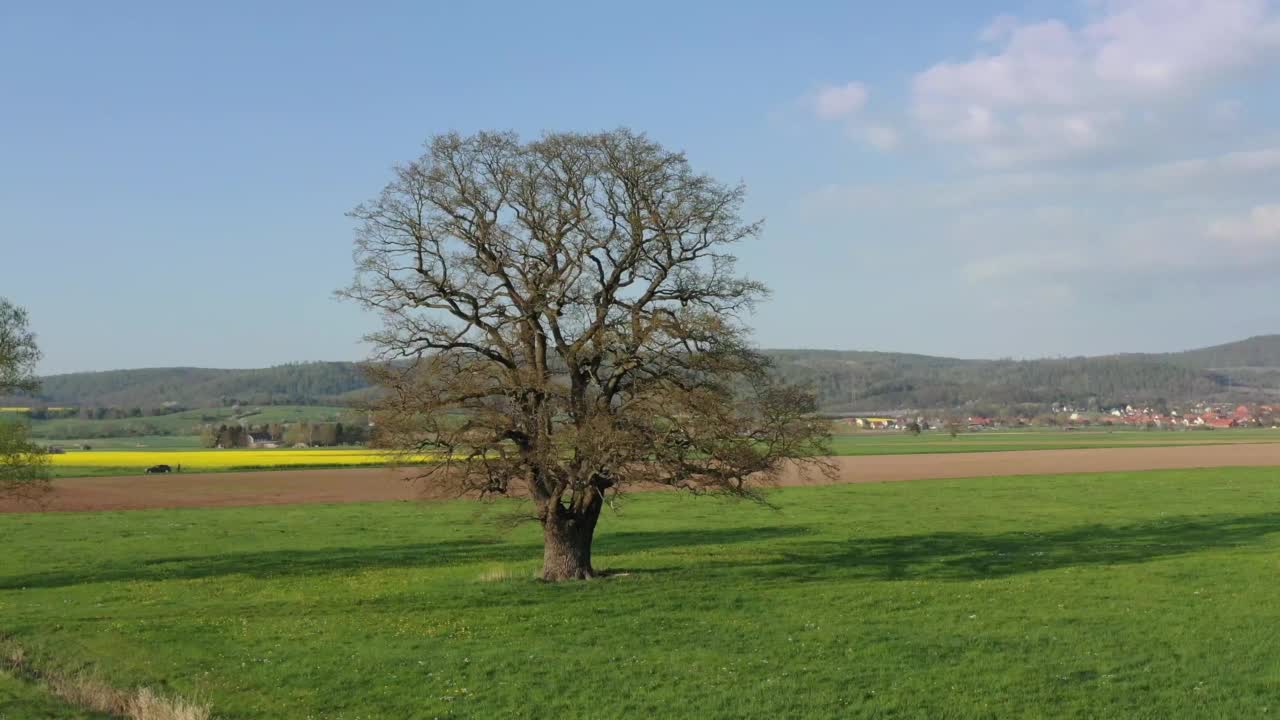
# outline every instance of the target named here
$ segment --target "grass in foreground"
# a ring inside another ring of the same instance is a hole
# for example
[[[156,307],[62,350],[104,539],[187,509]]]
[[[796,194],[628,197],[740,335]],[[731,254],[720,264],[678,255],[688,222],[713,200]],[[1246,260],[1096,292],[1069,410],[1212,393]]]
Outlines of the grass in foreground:
[[[0,669],[0,718],[16,720],[108,720],[111,716],[81,709],[72,706],[45,688],[28,683],[16,678],[7,671]]]
[[[144,685],[210,701],[218,718],[529,717],[533,718],[804,717],[987,718],[1022,717],[1231,718],[1263,716],[1280,710],[1280,606],[1275,602],[1280,523],[1280,468],[931,481],[786,489],[772,495],[780,510],[658,493],[636,495],[603,520],[596,565],[627,574],[587,583],[548,585],[531,580],[541,558],[536,527],[500,531],[497,521],[519,506],[505,503],[378,504],[0,516],[7,549],[0,563],[0,625],[33,651],[77,668],[89,663],[120,688]]]

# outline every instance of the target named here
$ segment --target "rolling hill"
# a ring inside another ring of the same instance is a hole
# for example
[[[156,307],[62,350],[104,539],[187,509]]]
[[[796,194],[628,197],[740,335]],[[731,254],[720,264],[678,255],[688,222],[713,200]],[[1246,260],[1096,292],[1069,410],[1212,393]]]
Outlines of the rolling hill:
[[[1275,335],[1259,336],[1236,342],[1199,349],[1161,355],[1148,355],[1143,357],[1161,358],[1190,367],[1223,369],[1238,368],[1280,368],[1280,334]]]
[[[888,352],[812,350],[768,350],[783,378],[813,384],[825,412],[843,412],[964,407],[986,412],[1031,411],[1059,402],[1088,406],[1105,406],[1128,402],[1179,403],[1191,400],[1255,400],[1280,397],[1280,335],[1269,335],[1186,352],[1024,360],[974,360]],[[38,402],[54,405],[125,407],[157,407],[169,402],[188,407],[210,407],[238,402],[256,404],[341,404],[368,396],[370,389],[357,364],[346,362],[312,362],[256,369],[158,368],[55,375],[44,378]]]
[[[349,362],[314,362],[282,365],[263,369],[155,368],[76,373],[43,377],[38,400],[51,405],[84,405],[108,407],[159,407],[167,402],[187,407],[208,407],[229,404],[235,400],[255,404],[342,404],[367,387],[368,383],[357,365]]]

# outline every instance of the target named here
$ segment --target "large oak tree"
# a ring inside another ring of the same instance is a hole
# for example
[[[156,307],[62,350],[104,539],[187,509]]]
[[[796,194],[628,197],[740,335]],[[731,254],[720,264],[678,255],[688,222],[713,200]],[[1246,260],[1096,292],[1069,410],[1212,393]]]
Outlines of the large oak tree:
[[[624,130],[594,134],[553,133],[527,143],[510,133],[435,136],[422,157],[399,168],[379,197],[355,209],[357,279],[343,294],[382,314],[385,327],[370,338],[381,352],[374,373],[384,390],[378,417],[381,440],[407,453],[432,453],[443,460],[423,475],[464,492],[528,495],[544,530],[544,579],[591,578],[591,542],[603,505],[628,485],[666,485],[690,491],[759,497],[756,488],[793,463],[822,468],[828,430],[809,392],[774,381],[767,359],[748,347],[744,315],[767,293],[763,284],[736,274],[732,246],[758,236],[760,225],[740,218],[744,191],[694,171],[683,154],[670,151],[642,135]]]

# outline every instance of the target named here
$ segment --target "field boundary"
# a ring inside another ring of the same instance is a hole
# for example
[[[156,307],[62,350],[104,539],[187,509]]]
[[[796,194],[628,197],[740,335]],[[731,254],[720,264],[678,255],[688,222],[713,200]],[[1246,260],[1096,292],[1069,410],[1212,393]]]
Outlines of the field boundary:
[[[55,492],[38,506],[0,500],[0,512],[129,510],[134,509],[220,507],[291,504],[431,500],[448,499],[456,496],[409,481],[418,473],[413,469],[383,467],[330,470],[293,470],[63,478],[54,481]],[[1230,445],[1006,451],[982,453],[842,456],[828,458],[837,470],[833,479],[818,473],[803,475],[795,471],[784,473],[778,484],[784,486],[1028,475],[1050,475],[1226,467],[1257,467],[1280,466],[1280,443]]]
[[[159,693],[146,686],[126,691],[112,686],[91,673],[85,672],[70,674],[55,669],[49,664],[34,661],[23,648],[7,638],[0,638],[0,666],[19,681],[38,686],[78,708],[129,720],[211,720],[211,710],[207,704],[187,701],[179,697]]]

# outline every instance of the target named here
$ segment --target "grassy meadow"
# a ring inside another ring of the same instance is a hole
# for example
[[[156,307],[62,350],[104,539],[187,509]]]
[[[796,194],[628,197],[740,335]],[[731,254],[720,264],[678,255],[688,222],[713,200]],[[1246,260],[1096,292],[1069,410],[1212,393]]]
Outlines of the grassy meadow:
[[[1210,431],[1178,430],[1090,429],[1073,431],[1038,429],[999,429],[960,433],[955,437],[942,430],[927,431],[918,436],[899,431],[871,431],[837,432],[833,438],[833,455],[869,455],[1071,449],[1080,448],[1155,447],[1247,443],[1280,442],[1280,430],[1269,428],[1236,428]]]
[[[638,493],[602,519],[595,564],[616,574],[592,582],[549,585],[531,579],[542,556],[537,527],[506,524],[524,506],[514,503],[394,503],[187,510],[0,515],[0,628],[48,668],[91,670],[121,687],[145,685],[209,701],[217,718],[684,718],[866,717],[871,718],[1244,718],[1280,713],[1280,579],[1280,468],[1230,469],[928,481],[780,489],[770,495],[774,507],[664,493]]]
[[[195,448],[201,426],[209,424],[229,424],[242,422],[253,425],[264,425],[272,423],[315,422],[334,422],[348,418],[361,419],[365,417],[349,407],[279,405],[231,408],[227,407],[193,409],[165,415],[92,420],[75,417],[28,421],[25,416],[10,414],[15,418],[29,422],[33,438],[63,444],[74,442],[100,443],[107,439],[120,439],[137,443],[154,444],[156,437],[183,437]]]
[[[5,670],[0,669],[0,717],[9,720],[110,720],[111,716],[77,708],[40,686],[23,681]]]
[[[53,442],[38,438],[34,441],[44,444],[58,446],[75,452],[83,445],[88,445],[94,450],[195,450],[203,448],[200,437],[196,435],[163,435],[161,436],[137,436],[102,438],[85,438],[61,440]]]

